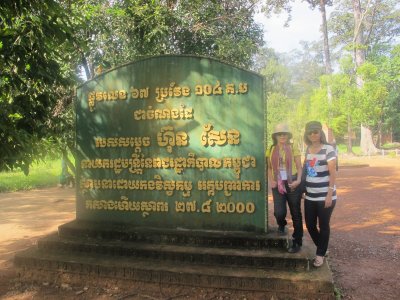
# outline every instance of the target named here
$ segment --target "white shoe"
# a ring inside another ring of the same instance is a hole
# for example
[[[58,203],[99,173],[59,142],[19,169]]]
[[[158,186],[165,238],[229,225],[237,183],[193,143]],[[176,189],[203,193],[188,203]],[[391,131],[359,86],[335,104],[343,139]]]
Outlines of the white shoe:
[[[324,262],[324,258],[323,256],[319,256],[317,255],[314,260],[313,265],[316,267],[320,267],[322,266]]]

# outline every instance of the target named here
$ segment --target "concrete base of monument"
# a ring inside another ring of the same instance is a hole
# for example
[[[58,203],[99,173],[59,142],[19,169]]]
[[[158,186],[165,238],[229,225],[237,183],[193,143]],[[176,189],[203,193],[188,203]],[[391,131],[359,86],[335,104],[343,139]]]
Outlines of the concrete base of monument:
[[[104,283],[131,287],[140,283],[150,283],[261,292],[276,299],[335,299],[332,276],[327,263],[317,269],[312,266],[315,249],[312,245],[304,245],[299,253],[289,254],[286,249],[288,245],[288,236],[280,236],[275,232],[264,234],[252,234],[241,232],[230,232],[179,230],[162,230],[150,228],[129,228],[123,225],[111,225],[104,229],[104,224],[75,221],[59,226],[59,231],[40,240],[37,246],[16,254],[14,264],[18,267],[22,280],[35,281],[53,281],[70,283],[93,282],[98,285]]]

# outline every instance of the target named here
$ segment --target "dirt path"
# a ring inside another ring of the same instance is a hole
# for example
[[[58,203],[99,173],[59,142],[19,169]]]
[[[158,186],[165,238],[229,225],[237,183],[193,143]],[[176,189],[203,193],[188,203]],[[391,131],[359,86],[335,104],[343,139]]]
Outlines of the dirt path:
[[[341,159],[342,164],[350,163],[354,165],[369,164],[369,167],[341,167],[339,171],[338,186],[339,199],[331,221],[332,227],[329,258],[337,287],[344,299],[400,299],[400,159],[379,158],[346,161]],[[88,290],[67,286],[51,286],[46,283],[40,286],[32,286],[22,285],[15,281],[16,275],[11,260],[15,252],[31,246],[40,237],[56,230],[58,226],[75,218],[75,195],[72,189],[50,188],[43,190],[35,190],[27,192],[7,193],[0,194],[1,209],[0,216],[0,299],[117,299],[118,292],[92,287]],[[306,231],[306,242],[311,242]],[[239,298],[232,293],[232,298]],[[271,225],[275,222],[270,218]]]
[[[342,291],[345,299],[400,299],[400,159],[376,158],[359,162],[367,162],[371,167],[357,168],[341,168],[338,174],[338,194],[340,198],[335,209],[332,221],[332,235],[330,249],[330,259],[336,283]]]

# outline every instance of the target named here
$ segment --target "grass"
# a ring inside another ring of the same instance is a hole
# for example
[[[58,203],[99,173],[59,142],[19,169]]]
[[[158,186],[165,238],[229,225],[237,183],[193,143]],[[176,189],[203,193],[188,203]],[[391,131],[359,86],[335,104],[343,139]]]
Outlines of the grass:
[[[47,160],[43,162],[32,164],[30,168],[30,172],[28,176],[25,176],[23,172],[18,170],[6,172],[0,172],[0,192],[11,192],[21,190],[27,190],[31,189],[44,187],[55,186],[59,183],[59,178],[61,171],[61,159],[56,160]]]
[[[338,148],[339,154],[342,154],[347,153],[347,145],[343,144],[337,144]],[[362,155],[361,149],[360,146],[353,146],[352,149],[354,153],[354,154],[358,155]]]
[[[334,291],[335,299],[337,300],[341,300],[343,298],[343,294],[340,288],[335,285],[334,287]]]

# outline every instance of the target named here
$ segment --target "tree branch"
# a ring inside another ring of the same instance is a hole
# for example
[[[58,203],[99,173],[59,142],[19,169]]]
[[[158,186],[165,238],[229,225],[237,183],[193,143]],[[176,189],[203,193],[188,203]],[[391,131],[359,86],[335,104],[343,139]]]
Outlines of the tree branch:
[[[201,22],[197,23],[193,26],[194,31],[196,32],[202,28],[206,27],[207,25],[216,21],[230,19],[235,18],[239,18],[239,13],[241,12],[238,12],[234,14],[225,15],[216,17],[205,22]],[[249,11],[260,1],[256,1],[250,5],[247,9]]]
[[[368,14],[369,8],[369,6],[371,2],[371,0],[368,0],[367,5],[366,3],[366,8],[365,13],[362,13],[361,11],[361,17],[358,24],[356,24],[356,30],[354,31],[353,44],[354,44],[359,33],[360,33],[361,25],[363,22],[364,17]]]

